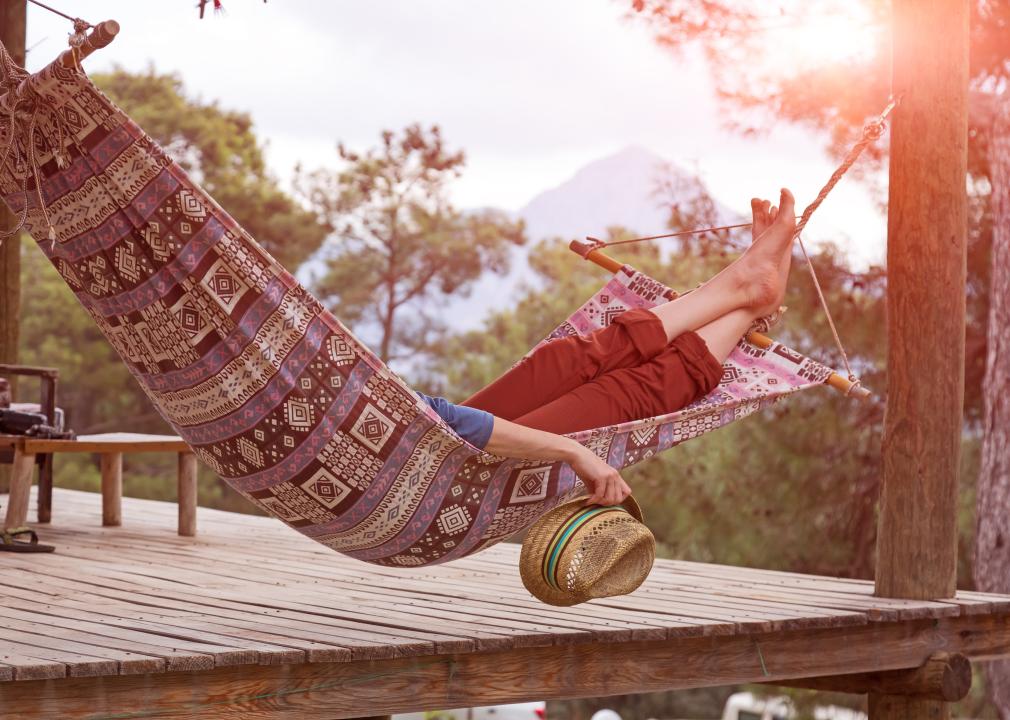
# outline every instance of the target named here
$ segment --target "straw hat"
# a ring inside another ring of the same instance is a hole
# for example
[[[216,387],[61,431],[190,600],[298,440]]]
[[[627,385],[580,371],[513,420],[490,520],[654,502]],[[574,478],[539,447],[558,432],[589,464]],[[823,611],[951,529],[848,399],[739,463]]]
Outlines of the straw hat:
[[[636,501],[629,495],[622,504],[613,506],[585,505],[585,497],[561,504],[540,518],[531,526],[523,543],[520,558],[520,571],[523,584],[534,596],[551,605],[567,606],[580,603],[590,599],[631,593],[647,578],[655,557],[655,538],[642,521],[642,512]]]

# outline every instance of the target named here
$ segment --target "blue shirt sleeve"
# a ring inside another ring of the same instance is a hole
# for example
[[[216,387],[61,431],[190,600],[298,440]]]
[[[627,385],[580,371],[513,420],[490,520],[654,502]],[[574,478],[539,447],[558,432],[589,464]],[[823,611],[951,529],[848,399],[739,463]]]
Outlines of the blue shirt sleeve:
[[[454,404],[441,397],[430,397],[421,393],[417,393],[455,432],[475,447],[483,449],[490,438],[493,428],[494,416],[485,411]]]

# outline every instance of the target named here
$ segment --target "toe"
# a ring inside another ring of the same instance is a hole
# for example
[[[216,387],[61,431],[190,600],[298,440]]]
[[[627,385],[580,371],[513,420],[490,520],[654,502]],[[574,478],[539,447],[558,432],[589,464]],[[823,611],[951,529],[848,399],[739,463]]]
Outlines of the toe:
[[[782,188],[781,190],[779,206],[781,212],[789,216],[795,216],[795,201],[791,192],[786,188]]]
[[[751,202],[752,214],[752,222],[751,229],[752,241],[764,232],[768,225],[768,219],[764,209],[762,200],[758,198],[752,198]]]

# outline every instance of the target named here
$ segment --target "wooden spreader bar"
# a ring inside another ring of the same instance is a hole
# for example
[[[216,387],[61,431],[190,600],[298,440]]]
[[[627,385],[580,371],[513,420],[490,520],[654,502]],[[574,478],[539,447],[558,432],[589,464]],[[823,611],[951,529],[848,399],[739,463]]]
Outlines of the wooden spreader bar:
[[[581,241],[574,240],[568,245],[571,250],[585,259],[590,261],[610,272],[615,273],[622,268],[623,264],[607,255],[601,250]],[[864,400],[872,396],[871,392],[834,371],[824,383],[849,396]],[[756,331],[752,331],[747,334],[747,341],[760,348],[769,348],[774,341],[769,337]]]

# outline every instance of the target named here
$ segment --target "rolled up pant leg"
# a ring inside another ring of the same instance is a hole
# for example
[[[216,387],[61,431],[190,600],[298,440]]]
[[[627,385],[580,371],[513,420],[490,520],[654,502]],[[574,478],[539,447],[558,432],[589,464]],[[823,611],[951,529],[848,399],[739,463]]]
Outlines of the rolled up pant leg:
[[[722,375],[722,366],[709,350],[703,338],[693,331],[688,331],[675,338],[663,351],[641,365],[613,370],[573,389],[536,409],[514,419],[520,425],[562,434],[666,414],[680,409],[710,392],[717,386]]]
[[[637,308],[626,311],[615,318],[611,325],[584,336],[571,336],[551,341],[524,359],[498,379],[463,402],[462,405],[484,410],[504,419],[513,420],[610,371],[633,367],[647,361],[663,351],[667,343],[661,321],[653,312]]]

